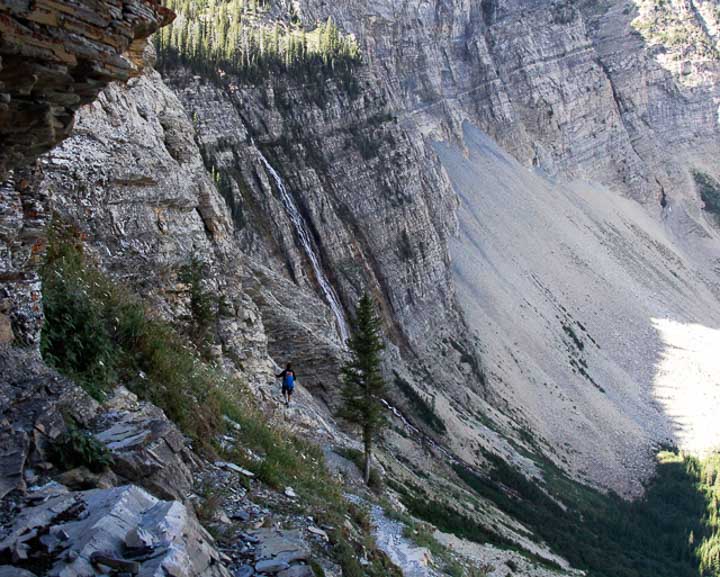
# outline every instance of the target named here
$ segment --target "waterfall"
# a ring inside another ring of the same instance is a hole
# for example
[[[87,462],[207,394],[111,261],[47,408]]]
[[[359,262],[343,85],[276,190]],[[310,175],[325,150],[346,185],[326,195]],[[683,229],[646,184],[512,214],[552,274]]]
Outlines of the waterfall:
[[[283,180],[262,153],[258,150],[260,158],[267,171],[273,179],[280,193],[282,202],[307,256],[311,263],[315,277],[322,291],[326,301],[330,307],[335,317],[338,330],[342,340],[343,349],[349,336],[348,328],[343,309],[333,288],[322,269],[319,257],[314,249],[308,227],[293,198],[287,190]]]

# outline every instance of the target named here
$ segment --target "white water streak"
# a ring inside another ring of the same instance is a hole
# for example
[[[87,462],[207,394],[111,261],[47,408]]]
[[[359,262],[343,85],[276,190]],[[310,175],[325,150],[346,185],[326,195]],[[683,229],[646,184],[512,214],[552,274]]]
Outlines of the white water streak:
[[[343,309],[333,288],[322,269],[319,258],[314,249],[308,227],[293,198],[287,190],[283,180],[262,153],[258,150],[259,156],[267,171],[275,182],[285,209],[294,227],[296,233],[312,266],[315,277],[324,295],[326,301],[330,307],[335,317],[338,330],[344,347],[349,337],[349,332]]]

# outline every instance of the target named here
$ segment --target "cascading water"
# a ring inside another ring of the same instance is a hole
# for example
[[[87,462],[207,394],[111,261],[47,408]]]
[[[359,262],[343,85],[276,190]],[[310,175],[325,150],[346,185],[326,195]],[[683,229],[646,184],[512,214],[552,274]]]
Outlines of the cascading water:
[[[335,317],[338,330],[344,347],[349,335],[348,328],[343,309],[333,288],[322,269],[319,258],[314,249],[307,225],[294,200],[287,190],[282,179],[262,153],[258,150],[261,161],[275,182],[285,209],[294,227],[296,233],[312,266],[315,277]]]

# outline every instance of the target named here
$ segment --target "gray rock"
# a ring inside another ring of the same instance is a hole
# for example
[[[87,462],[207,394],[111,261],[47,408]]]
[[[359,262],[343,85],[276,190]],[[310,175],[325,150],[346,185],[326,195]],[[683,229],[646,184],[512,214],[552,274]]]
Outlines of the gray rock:
[[[153,548],[156,543],[155,537],[147,530],[141,527],[132,527],[127,533],[124,540],[125,546],[130,549],[140,549]]]
[[[289,564],[298,561],[303,561],[309,559],[310,553],[304,538],[302,532],[298,530],[284,530],[262,529],[254,532],[254,535],[259,539],[259,543],[256,549],[255,558],[257,561],[270,559]]]
[[[250,577],[255,574],[254,568],[248,565],[244,565],[236,569],[233,573],[233,577]]]
[[[137,532],[129,541],[162,543],[163,550],[159,554],[137,559],[140,577],[150,577],[162,570],[174,577],[230,577],[230,573],[219,563],[220,556],[213,546],[211,537],[184,506],[178,502],[160,501],[137,486],[125,486],[107,490],[98,489],[52,497],[40,505],[23,510],[13,523],[8,534],[0,543],[0,553],[19,551],[24,554],[37,556],[48,555],[47,550],[33,550],[27,542],[35,532],[49,527],[59,515],[63,520],[52,527],[53,535],[58,538],[52,543],[54,548],[60,547],[74,553],[58,557],[54,552],[49,561],[53,566],[52,571],[61,571],[64,577],[95,574],[89,561],[92,557],[103,566],[114,565],[113,559],[125,564],[126,536],[133,531]]]
[[[304,565],[297,565],[289,568],[285,570],[281,571],[276,575],[279,577],[313,577],[314,573],[310,566]]]
[[[34,573],[26,570],[10,566],[0,566],[0,577],[37,577]]]
[[[289,567],[288,563],[282,560],[278,559],[268,559],[260,561],[255,564],[255,571],[263,573],[275,574]]]
[[[138,403],[132,402],[119,411],[111,411],[105,415],[94,425],[95,437],[109,449],[113,457],[112,468],[115,473],[146,488],[162,498],[184,500],[192,491],[193,481],[191,468],[197,465],[197,458],[190,449],[184,436],[159,408],[147,402]]]
[[[12,490],[25,488],[24,467],[28,464],[41,466],[47,459],[46,449],[66,428],[64,414],[71,416],[80,423],[88,423],[96,414],[99,406],[84,391],[43,364],[37,352],[27,349],[0,345],[0,445],[0,498]]]

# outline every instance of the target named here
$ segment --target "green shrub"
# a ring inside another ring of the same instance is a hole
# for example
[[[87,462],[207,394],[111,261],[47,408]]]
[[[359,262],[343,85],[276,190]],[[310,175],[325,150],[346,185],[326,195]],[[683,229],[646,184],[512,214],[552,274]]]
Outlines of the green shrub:
[[[178,276],[179,280],[190,287],[190,300],[191,318],[189,335],[193,342],[200,350],[205,351],[212,342],[211,330],[217,319],[216,304],[210,294],[204,289],[202,282],[207,273],[205,264],[194,255],[188,263],[181,267]]]
[[[62,470],[68,470],[76,467],[85,466],[92,472],[99,473],[107,469],[112,463],[112,457],[104,444],[99,441],[88,431],[83,430],[75,426],[70,426],[67,431],[52,443],[49,454],[51,461]]]
[[[364,453],[359,450],[347,447],[344,447],[336,449],[337,453],[354,463],[362,474],[364,466]],[[370,479],[368,485],[375,493],[382,493],[384,489],[384,484],[382,476],[375,466],[370,470]]]
[[[45,318],[40,349],[46,362],[73,379],[96,398],[102,399],[116,383],[123,382],[142,399],[150,401],[162,408],[170,419],[206,448],[219,422],[220,413],[211,392],[222,378],[201,361],[189,342],[167,323],[151,317],[141,301],[126,289],[106,276],[85,252],[81,235],[77,229],[55,219],[50,230],[48,251],[41,272],[43,283],[43,302]]]
[[[702,200],[705,205],[705,210],[709,212],[715,216],[716,220],[720,223],[720,183],[716,180],[705,173],[698,171],[694,171],[693,175],[695,183]]]
[[[421,395],[417,393],[413,387],[407,382],[396,372],[394,372],[396,386],[403,393],[410,403],[413,410],[431,429],[440,434],[445,434],[447,430],[445,423],[436,412],[433,406],[428,403]]]

